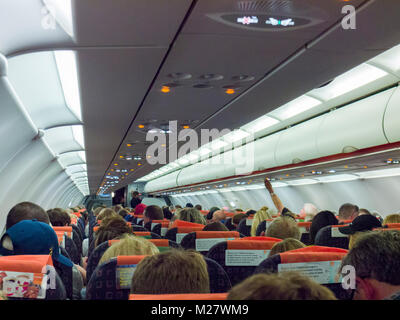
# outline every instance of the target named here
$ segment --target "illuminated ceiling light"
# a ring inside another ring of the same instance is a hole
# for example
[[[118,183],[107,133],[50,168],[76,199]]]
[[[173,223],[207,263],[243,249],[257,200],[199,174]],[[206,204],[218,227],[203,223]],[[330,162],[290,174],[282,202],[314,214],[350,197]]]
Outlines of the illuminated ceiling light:
[[[162,86],[161,91],[161,92],[165,93],[169,93],[171,91],[170,88],[171,87],[166,86]]]
[[[183,129],[189,129],[191,127],[187,125],[185,125],[184,124]]]
[[[136,169],[130,169],[130,171],[134,171]]]
[[[319,181],[322,182],[327,182],[325,183],[332,182],[339,182],[356,180],[359,178],[358,176],[349,174],[338,174],[340,175],[336,175],[328,176],[315,178]]]
[[[327,171],[330,173],[336,173],[336,171],[332,169],[332,170]]]
[[[319,181],[312,179],[301,179],[297,180],[287,181],[286,183],[291,186],[298,186],[303,185],[314,184],[319,183]]]
[[[128,143],[125,145],[128,147],[132,147],[132,144]]]
[[[120,155],[119,157],[120,159],[124,159],[124,156]]]
[[[140,166],[143,164],[139,163],[136,165]]]
[[[63,91],[66,104],[71,111],[82,121],[82,117],[78,77],[76,58],[76,53],[73,51],[63,51],[54,51],[54,55],[58,71],[59,76]]]
[[[365,165],[365,166],[362,167],[365,169],[367,169],[369,167]]]
[[[224,92],[227,94],[234,94],[235,92],[235,90],[231,88],[229,88]]]
[[[180,164],[185,165],[190,162],[189,161],[187,158],[184,157],[178,160],[178,161]]]
[[[124,158],[128,161],[132,160],[132,157],[131,156],[127,156]]]
[[[368,64],[362,64],[341,75],[336,78],[328,85],[321,88],[316,89],[311,92],[326,101],[341,96],[354,90],[364,86],[383,77],[388,75],[388,73],[378,68]]]
[[[73,37],[74,35],[72,16],[72,9],[71,0],[43,0],[43,2],[47,8],[49,12],[63,29],[70,37]]]
[[[250,135],[249,133],[239,129],[237,130],[235,130],[229,133],[222,138],[226,141],[227,141],[231,143],[241,140],[249,136]]]
[[[277,118],[281,120],[281,121],[286,120],[299,114],[315,107],[322,104],[320,100],[304,95],[300,97],[271,112],[270,115]]]
[[[242,127],[242,129],[243,129],[249,132],[254,133],[262,130],[272,126],[280,122],[279,121],[279,120],[266,116],[263,116],[259,118]]]
[[[114,166],[118,166],[119,164],[118,163],[114,163]]]
[[[195,153],[192,153],[187,156],[187,157],[189,161],[194,161],[198,160],[199,156],[199,155]]]
[[[199,151],[199,153],[202,157],[203,156],[207,155],[212,152],[210,149],[203,147],[205,148],[201,148]]]
[[[137,126],[139,127],[137,128],[141,128],[141,129],[145,127],[143,124],[141,124]]]

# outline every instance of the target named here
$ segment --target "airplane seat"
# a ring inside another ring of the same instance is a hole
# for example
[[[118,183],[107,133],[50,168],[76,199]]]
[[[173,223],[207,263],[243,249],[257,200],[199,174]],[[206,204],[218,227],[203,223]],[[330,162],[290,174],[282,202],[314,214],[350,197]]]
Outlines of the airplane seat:
[[[204,228],[204,224],[203,226],[185,227],[175,227],[168,230],[167,231],[165,235],[165,238],[180,244],[183,238],[188,234],[195,231],[200,231]]]
[[[146,231],[135,231],[132,233],[136,236],[142,237],[148,239],[160,239],[162,238],[158,235],[152,232]]]
[[[206,255],[211,247],[216,243],[225,241],[229,240],[240,239],[240,233],[236,231],[196,231],[187,234],[184,236],[180,244],[184,249],[192,249],[197,251],[205,255]]]
[[[349,299],[349,292],[341,287],[342,285],[337,277],[341,261],[348,251],[341,248],[337,248],[317,246],[312,246],[293,250],[274,255],[263,260],[255,270],[253,274],[264,273],[274,273],[286,271],[311,270],[306,275],[313,278],[312,274],[320,274],[319,278],[314,280],[329,288],[335,295],[338,299],[343,300]]]
[[[251,225],[248,225],[248,221],[247,223],[248,218],[244,219],[242,219],[239,224],[237,228],[237,232],[238,231],[245,236],[247,236],[247,237],[251,235]]]
[[[132,224],[132,229],[134,232],[137,231],[145,232],[148,231],[145,227],[138,225]]]
[[[273,245],[281,239],[275,241],[249,240],[231,240],[217,243],[210,249],[206,257],[215,261],[220,264],[227,274],[233,286],[239,283],[252,274],[259,264],[262,261],[267,257]]]
[[[119,256],[98,266],[92,275],[87,285],[86,298],[88,300],[128,300],[129,298],[132,276],[136,265],[146,256]]]
[[[318,246],[334,247],[338,248],[342,248],[347,250],[349,247],[349,239],[348,235],[342,234],[340,233],[338,228],[345,226],[343,225],[337,225],[335,226],[327,226],[320,229],[317,234],[315,238],[314,244]]]
[[[230,231],[236,231],[236,227],[232,224],[232,219],[231,217],[227,219],[226,220],[224,224],[228,229]]]
[[[225,271],[222,266],[212,259],[208,258],[204,256],[204,260],[206,261],[208,273],[209,274],[210,292],[213,293],[221,293],[228,292],[232,287],[229,277]]]

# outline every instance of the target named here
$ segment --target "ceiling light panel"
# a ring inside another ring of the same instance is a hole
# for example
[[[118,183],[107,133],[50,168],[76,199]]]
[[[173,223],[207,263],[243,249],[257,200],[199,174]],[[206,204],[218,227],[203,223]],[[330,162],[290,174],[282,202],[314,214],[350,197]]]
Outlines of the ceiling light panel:
[[[272,113],[268,114],[282,121],[289,119],[299,114],[321,105],[321,101],[306,95],[300,97],[271,112]]]

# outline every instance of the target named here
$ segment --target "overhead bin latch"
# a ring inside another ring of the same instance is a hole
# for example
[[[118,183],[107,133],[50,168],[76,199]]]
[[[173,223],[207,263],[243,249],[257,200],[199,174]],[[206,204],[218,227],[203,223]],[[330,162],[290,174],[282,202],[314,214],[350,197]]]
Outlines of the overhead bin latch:
[[[40,130],[39,128],[38,133],[33,139],[34,140],[39,140],[45,135],[45,131],[41,129]]]

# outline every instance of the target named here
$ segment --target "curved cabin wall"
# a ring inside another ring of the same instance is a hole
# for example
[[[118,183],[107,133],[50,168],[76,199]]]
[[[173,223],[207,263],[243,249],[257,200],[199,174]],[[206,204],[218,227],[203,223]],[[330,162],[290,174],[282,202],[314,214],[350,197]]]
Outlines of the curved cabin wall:
[[[204,161],[196,163],[147,183],[145,187],[145,192],[154,192],[171,188],[183,186],[252,172],[305,161],[336,154],[350,152],[360,149],[400,141],[400,131],[397,126],[397,120],[400,116],[400,88],[392,88],[325,114],[280,132],[276,133],[216,156]],[[248,161],[246,169],[252,168],[246,172],[241,172],[240,165],[240,160]],[[225,157],[229,160],[225,162],[220,161]]]

